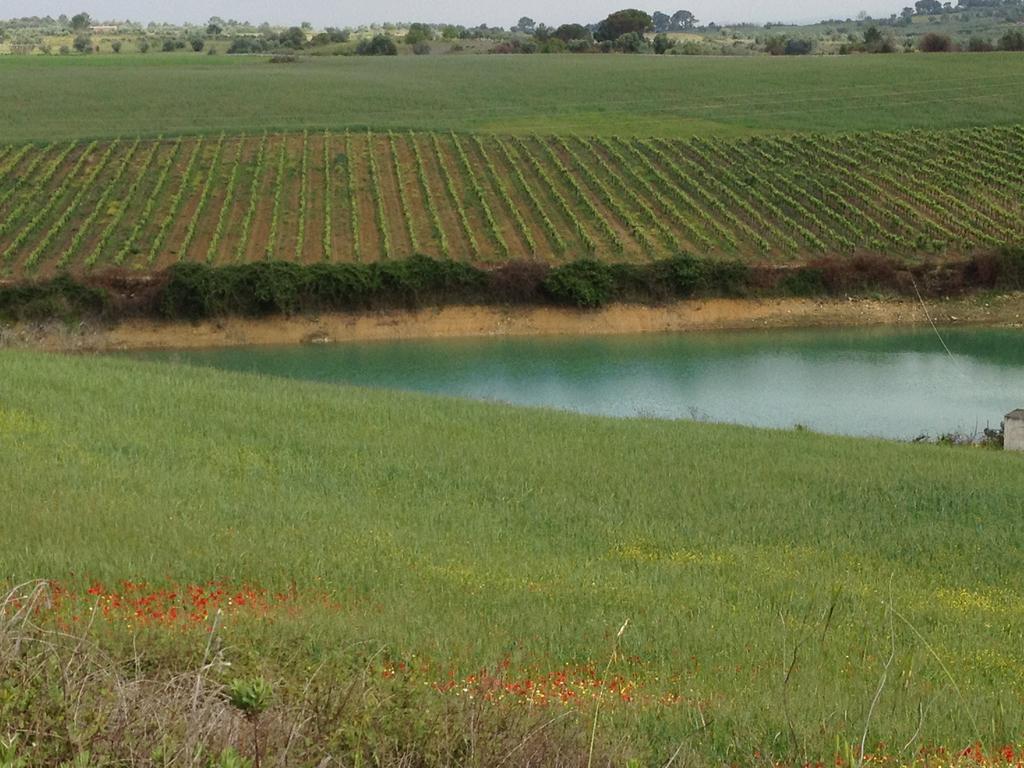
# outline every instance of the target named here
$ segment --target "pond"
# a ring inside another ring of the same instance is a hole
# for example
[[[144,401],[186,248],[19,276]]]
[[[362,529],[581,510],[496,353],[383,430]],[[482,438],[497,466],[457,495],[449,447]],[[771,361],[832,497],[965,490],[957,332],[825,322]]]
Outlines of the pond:
[[[1024,405],[1024,330],[957,327],[940,331],[886,329],[754,331],[627,336],[483,338],[354,343],[315,346],[255,347],[143,352],[134,356],[308,380],[414,391],[614,416],[719,421],[766,427],[791,428],[798,425],[821,432],[904,439],[956,431],[973,434],[1000,423],[1004,413]]]

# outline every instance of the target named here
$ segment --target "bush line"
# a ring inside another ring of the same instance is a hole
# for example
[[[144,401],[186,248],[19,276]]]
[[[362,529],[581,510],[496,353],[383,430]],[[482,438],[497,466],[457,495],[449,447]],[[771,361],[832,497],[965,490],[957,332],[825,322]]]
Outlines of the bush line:
[[[512,261],[489,270],[457,261],[422,256],[370,263],[294,263],[275,260],[217,266],[201,263],[180,263],[144,279],[119,270],[90,275],[80,282],[66,274],[51,280],[0,285],[0,320],[33,320],[91,315],[114,319],[129,316],[199,319],[230,315],[259,316],[317,311],[343,311],[454,304],[545,304],[593,310],[612,302],[657,303],[698,296],[770,296],[915,295],[940,296],[974,290],[1024,290],[1024,246],[981,253],[962,261],[910,266],[898,261],[875,256],[823,259],[792,267],[747,264],[734,260],[718,260],[685,254],[646,263],[609,263],[583,258],[556,266],[536,261]]]

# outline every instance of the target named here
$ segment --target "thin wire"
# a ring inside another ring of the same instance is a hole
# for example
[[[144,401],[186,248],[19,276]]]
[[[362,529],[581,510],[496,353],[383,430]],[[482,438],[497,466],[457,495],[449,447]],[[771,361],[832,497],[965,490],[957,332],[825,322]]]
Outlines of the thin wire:
[[[932,318],[924,301],[915,279],[912,273],[909,274],[918,299],[927,318],[932,328],[957,371],[962,377],[967,378],[967,376],[953,354],[943,338],[937,326]]]

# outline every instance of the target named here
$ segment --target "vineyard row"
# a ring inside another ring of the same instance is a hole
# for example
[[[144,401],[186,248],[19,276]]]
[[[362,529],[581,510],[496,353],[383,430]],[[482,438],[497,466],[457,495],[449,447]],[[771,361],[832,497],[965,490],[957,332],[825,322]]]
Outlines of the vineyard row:
[[[110,267],[155,269],[183,260],[220,264],[261,259],[363,261],[402,258],[417,253],[487,264],[520,257],[556,261],[586,255],[612,260],[647,260],[681,252],[774,262],[864,252],[913,255],[957,254],[1024,240],[1024,127],[948,131],[692,140],[309,131],[299,134],[264,134],[0,147],[0,269],[6,277]]]

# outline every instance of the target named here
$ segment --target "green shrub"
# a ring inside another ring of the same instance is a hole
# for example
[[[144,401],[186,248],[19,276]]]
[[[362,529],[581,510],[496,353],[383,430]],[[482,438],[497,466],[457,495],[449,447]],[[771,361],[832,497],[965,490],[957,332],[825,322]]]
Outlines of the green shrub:
[[[307,267],[305,290],[309,309],[323,309],[349,307],[353,308],[366,305],[372,296],[378,293],[380,284],[379,275],[366,265],[341,263],[337,264],[317,263]]]
[[[1024,290],[1024,246],[1003,248],[997,259],[998,268],[997,287],[1010,290]]]
[[[597,308],[607,303],[614,298],[616,283],[613,271],[609,265],[590,259],[582,259],[552,269],[543,282],[543,290],[553,300],[559,303],[585,308]]]
[[[726,296],[736,296],[745,294],[750,274],[749,266],[738,260],[709,260],[705,262],[706,272],[704,289],[711,292]]]
[[[417,255],[405,260],[386,261],[373,264],[378,277],[380,288],[385,298],[397,299],[405,303],[417,304],[426,299],[472,299],[481,295],[488,279],[484,272],[470,265],[450,260],[436,260],[425,256]]]
[[[697,258],[686,252],[652,265],[656,282],[661,284],[668,295],[685,298],[700,293],[707,293],[723,295],[737,295],[745,292],[749,276],[749,268],[741,262],[733,260],[718,260]]]
[[[78,283],[65,274],[48,281],[7,286],[0,286],[0,318],[15,321],[22,320],[69,319],[80,316],[101,314],[106,307],[106,294],[101,290]]]
[[[306,268],[293,262],[272,261],[268,262],[255,262],[227,268],[223,276],[227,278],[223,287],[229,292],[222,297],[232,304],[245,308],[247,314],[261,315],[278,313],[291,314],[298,311],[307,278]]]
[[[918,47],[920,51],[928,53],[935,52],[951,52],[955,50],[955,46],[952,39],[949,35],[931,32],[922,36],[918,43]]]
[[[683,253],[658,263],[654,267],[659,277],[665,284],[672,295],[684,297],[690,296],[706,286],[707,267],[703,261],[687,253]]]
[[[1000,39],[999,44],[999,48],[1004,51],[1024,51],[1024,32],[1017,30],[1009,30]]]
[[[366,264],[326,264],[302,265],[290,262],[269,261],[219,267],[190,263],[177,264],[170,269],[159,302],[159,309],[165,316],[195,319],[219,315],[237,314],[254,316],[305,311],[359,309],[375,304],[413,306],[426,302],[476,301],[486,298],[487,274],[472,266],[448,260],[437,260],[424,256],[415,256],[409,259]]]
[[[398,55],[397,45],[389,35],[383,34],[379,34],[368,40],[362,40],[357,44],[356,53],[360,55]]]
[[[783,293],[794,296],[808,296],[823,295],[827,293],[823,272],[820,268],[812,267],[800,267],[785,275],[779,284],[779,288]]]

